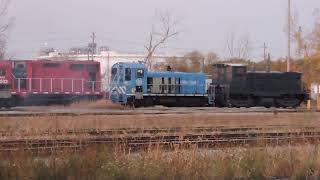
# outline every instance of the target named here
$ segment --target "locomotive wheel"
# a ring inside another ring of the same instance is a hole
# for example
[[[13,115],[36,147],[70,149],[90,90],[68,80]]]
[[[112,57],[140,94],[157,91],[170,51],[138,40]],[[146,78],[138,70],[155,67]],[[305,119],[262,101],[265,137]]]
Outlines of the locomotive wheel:
[[[296,98],[285,98],[281,99],[277,99],[276,101],[276,104],[281,107],[286,108],[290,107],[291,108],[296,108],[300,106],[300,100]]]
[[[135,100],[134,105],[134,107],[137,108],[143,107],[143,104],[140,102],[136,102]]]
[[[150,107],[154,106],[153,101],[153,99],[151,98],[146,98],[148,99],[144,99],[143,104],[144,102],[144,107]]]

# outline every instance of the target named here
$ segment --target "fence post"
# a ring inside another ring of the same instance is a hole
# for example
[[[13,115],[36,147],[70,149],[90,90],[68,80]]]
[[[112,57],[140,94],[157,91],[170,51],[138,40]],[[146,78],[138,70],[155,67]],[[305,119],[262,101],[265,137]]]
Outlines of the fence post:
[[[320,93],[318,93],[317,96],[317,111],[320,111]]]
[[[308,100],[307,103],[307,110],[311,110],[311,100]]]

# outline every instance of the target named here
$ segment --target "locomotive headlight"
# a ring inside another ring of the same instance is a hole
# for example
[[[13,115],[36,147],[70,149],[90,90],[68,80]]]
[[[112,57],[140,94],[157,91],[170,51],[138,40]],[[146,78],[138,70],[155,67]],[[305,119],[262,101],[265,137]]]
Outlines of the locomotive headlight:
[[[136,81],[136,86],[142,86],[143,82],[141,78],[137,78]]]

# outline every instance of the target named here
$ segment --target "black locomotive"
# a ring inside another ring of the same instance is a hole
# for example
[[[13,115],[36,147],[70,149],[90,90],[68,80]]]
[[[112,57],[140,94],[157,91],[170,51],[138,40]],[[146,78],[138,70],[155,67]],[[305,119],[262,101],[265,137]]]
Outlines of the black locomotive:
[[[268,108],[271,107],[298,107],[308,97],[302,86],[301,77],[301,73],[293,72],[255,72],[257,71],[248,72],[246,66],[241,64],[216,64],[213,66],[212,83],[208,92],[213,96],[215,106],[222,107],[248,107],[263,106]]]

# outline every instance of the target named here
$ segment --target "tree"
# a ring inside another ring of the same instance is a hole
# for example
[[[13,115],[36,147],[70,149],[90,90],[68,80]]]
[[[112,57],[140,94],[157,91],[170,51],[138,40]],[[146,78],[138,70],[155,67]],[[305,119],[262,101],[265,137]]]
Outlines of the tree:
[[[250,41],[250,37],[248,33],[246,34],[244,34],[238,37],[237,36],[234,32],[230,32],[227,36],[227,48],[231,59],[248,59],[251,51]]]
[[[180,57],[170,57],[165,60],[165,62],[156,64],[153,68],[160,71],[165,71],[169,65],[171,67],[173,71],[186,72],[198,72],[203,71],[204,73],[211,74],[212,72],[212,65],[220,60],[217,54],[213,52],[211,52],[206,55],[205,55],[198,51],[191,51],[193,52],[186,53],[184,56]]]
[[[202,70],[202,64],[204,60],[204,58],[203,54],[202,54],[198,51],[193,51],[191,52],[186,54],[183,59],[184,59],[182,63],[189,63],[190,67],[190,71],[194,72],[198,72]]]
[[[319,9],[314,12],[315,20],[312,31],[310,32],[303,33],[303,27],[299,26],[297,13],[292,17],[291,18],[291,33],[292,31],[291,37],[296,43],[296,50],[298,54],[299,58],[307,57],[311,57],[316,55],[320,55],[320,11]]]
[[[3,59],[5,55],[6,48],[7,42],[7,33],[12,24],[13,20],[14,19],[9,19],[7,18],[8,8],[10,1],[11,0],[0,0],[0,58]]]
[[[219,61],[219,57],[216,53],[212,52],[210,52],[206,55],[204,67],[204,72],[208,74],[212,74],[213,68],[212,69],[213,65],[213,64],[217,63]]]
[[[171,13],[170,12],[163,13],[158,14],[160,21],[160,26],[159,24],[157,29],[155,25],[153,25],[152,30],[149,36],[148,42],[145,46],[145,47],[147,51],[147,55],[145,59],[145,63],[147,64],[150,69],[151,67],[151,60],[154,53],[160,45],[164,44],[166,41],[175,36],[179,33],[175,28],[177,26],[178,22],[178,21],[173,18]]]

